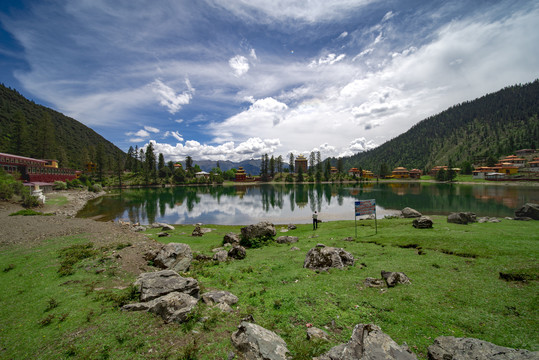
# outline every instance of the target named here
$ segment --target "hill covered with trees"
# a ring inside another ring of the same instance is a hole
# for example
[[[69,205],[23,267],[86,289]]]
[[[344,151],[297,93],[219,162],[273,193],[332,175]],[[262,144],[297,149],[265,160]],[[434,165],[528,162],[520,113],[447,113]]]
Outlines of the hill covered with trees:
[[[477,99],[456,105],[436,115],[423,120],[404,133],[374,149],[342,159],[345,170],[353,167],[369,169],[378,173],[382,166],[390,171],[395,167],[401,166],[426,170],[436,165],[446,165],[450,163],[460,166],[464,164],[479,163],[489,158],[496,158],[513,153],[518,149],[539,147],[539,79],[527,84],[511,86]]]
[[[0,152],[8,153],[42,159],[58,159],[61,167],[82,169],[88,161],[100,164],[106,169],[113,169],[117,160],[126,158],[123,151],[94,131],[76,120],[51,109],[35,103],[27,99],[15,90],[6,87],[0,83]]]

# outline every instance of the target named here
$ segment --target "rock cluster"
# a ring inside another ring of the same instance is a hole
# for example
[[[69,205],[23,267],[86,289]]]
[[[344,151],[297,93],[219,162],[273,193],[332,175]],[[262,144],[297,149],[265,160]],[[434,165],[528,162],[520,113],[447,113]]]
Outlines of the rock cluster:
[[[526,350],[522,350],[503,347],[484,341],[478,339],[468,338],[457,338],[450,336],[441,336],[435,339],[434,344],[428,347],[428,358],[431,360],[461,359],[465,360],[480,359],[527,360],[539,359],[539,351],[533,352]]]
[[[163,246],[153,259],[154,264],[159,267],[165,269],[169,269],[173,270],[177,272],[183,272],[188,271],[189,268],[193,259],[193,255],[191,249],[188,244],[178,243],[170,243]]]
[[[338,268],[342,269],[347,266],[354,266],[354,258],[351,253],[348,252],[341,248],[332,247],[328,247],[322,244],[318,244],[315,248],[310,249],[306,255],[303,267],[306,268],[318,270],[326,270],[330,268]]]
[[[448,223],[463,224],[467,225],[466,224],[470,223],[477,222],[476,214],[471,212],[458,212],[456,213],[452,213],[448,215],[447,220]]]
[[[535,220],[539,220],[539,204],[529,203],[527,203],[519,209],[515,211],[515,216],[518,218],[526,218],[524,217],[530,218]]]
[[[285,341],[275,333],[251,322],[242,321],[238,327],[238,330],[232,334],[231,339],[233,346],[242,354],[243,358],[251,360],[286,360],[289,352]]]
[[[298,242],[298,237],[296,236],[280,236],[274,240],[280,244],[289,244]]]
[[[202,295],[202,300],[208,305],[217,307],[223,311],[228,312],[233,312],[231,306],[235,304],[239,301],[238,297],[227,291],[217,290],[207,292]]]
[[[259,223],[246,226],[246,227],[241,228],[241,235],[242,239],[246,240],[255,239],[267,239],[272,238],[276,235],[276,231],[275,227],[272,223],[266,222],[259,222]]]
[[[414,219],[412,224],[414,228],[422,229],[431,228],[433,227],[433,221],[427,216],[421,216],[421,217]]]
[[[411,207],[406,207],[400,212],[402,213],[402,217],[407,218],[418,218],[422,216],[422,214],[414,209],[410,208]]]

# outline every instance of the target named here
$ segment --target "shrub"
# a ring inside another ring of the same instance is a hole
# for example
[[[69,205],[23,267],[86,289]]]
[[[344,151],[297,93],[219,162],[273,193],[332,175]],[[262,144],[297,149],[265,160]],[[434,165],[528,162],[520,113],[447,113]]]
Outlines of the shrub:
[[[99,184],[92,184],[94,185],[90,186],[88,190],[96,193],[103,191],[103,189],[101,185]]]
[[[61,181],[55,181],[54,184],[53,189],[56,190],[66,190],[67,188],[67,184],[65,182]]]
[[[83,186],[82,182],[78,179],[73,179],[72,181],[68,181],[66,182],[67,188],[79,188],[83,187]]]
[[[272,236],[246,238],[242,236],[241,240],[240,241],[240,245],[247,248],[258,248],[267,245],[272,242],[274,240]]]
[[[97,251],[93,249],[93,243],[86,243],[84,244],[75,245],[62,249],[60,252],[60,256],[61,260],[60,267],[58,273],[62,276],[70,275],[74,273],[74,265],[81,260],[95,256],[97,253]]]
[[[36,196],[28,195],[23,195],[22,204],[23,207],[27,208],[36,207],[40,205],[37,197]]]
[[[14,190],[10,183],[3,182],[1,183],[0,184],[0,199],[3,200],[10,200],[14,194]]]

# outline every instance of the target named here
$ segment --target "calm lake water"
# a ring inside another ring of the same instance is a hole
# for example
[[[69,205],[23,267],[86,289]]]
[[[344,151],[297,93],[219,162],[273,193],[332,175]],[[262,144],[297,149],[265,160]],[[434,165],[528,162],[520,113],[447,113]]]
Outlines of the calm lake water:
[[[401,182],[403,183],[336,184],[315,184],[297,185],[293,184],[212,186],[206,187],[184,187],[122,190],[91,201],[79,212],[78,217],[89,217],[104,221],[123,219],[144,224],[159,222],[174,224],[192,224],[197,223],[231,225],[249,224],[264,220],[278,224],[311,222],[311,215],[314,210],[320,212],[319,219],[324,221],[335,220],[354,220],[354,204],[355,200],[376,199],[378,218],[391,214],[393,210],[409,206],[425,214],[446,214],[456,211],[473,211],[479,216],[514,216],[514,210],[527,202],[539,203],[539,187],[527,186],[467,185]]]

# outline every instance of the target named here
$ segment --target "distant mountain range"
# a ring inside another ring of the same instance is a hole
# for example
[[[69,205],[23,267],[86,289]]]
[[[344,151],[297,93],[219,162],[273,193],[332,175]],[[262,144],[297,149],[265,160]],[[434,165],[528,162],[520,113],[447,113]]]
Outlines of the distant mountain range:
[[[513,153],[520,148],[539,148],[539,79],[527,84],[511,86],[472,101],[465,102],[419,122],[406,132],[374,149],[348,157],[343,158],[344,169],[359,167],[377,172],[383,164],[391,169],[397,166],[426,169],[436,165],[447,165],[450,160],[457,165],[466,162],[475,163],[489,157],[497,157]],[[116,158],[126,156],[120,149],[97,133],[76,120],[27,99],[17,92],[0,84],[0,151],[37,158],[56,158],[63,167],[83,168],[88,159],[95,162],[100,148],[105,153],[105,166],[112,168]],[[219,167],[224,171],[242,166],[248,174],[256,175],[260,173],[261,159],[252,159],[239,162],[219,161]],[[209,171],[217,166],[217,161],[192,159],[202,170]],[[337,159],[331,158],[332,165],[336,165]],[[289,167],[285,158],[284,168]]]

